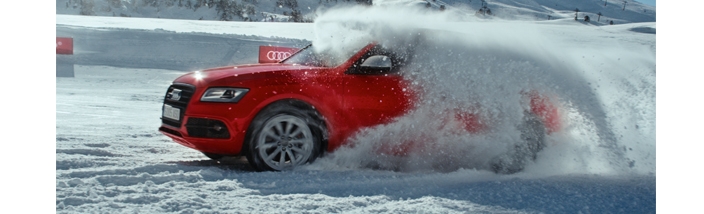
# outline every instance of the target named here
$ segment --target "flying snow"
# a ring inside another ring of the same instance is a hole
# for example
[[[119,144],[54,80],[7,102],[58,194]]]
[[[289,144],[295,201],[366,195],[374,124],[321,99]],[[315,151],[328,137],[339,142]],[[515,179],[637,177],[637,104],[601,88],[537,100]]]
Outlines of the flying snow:
[[[602,32],[593,33],[593,40],[583,41],[585,45],[576,46],[569,36],[555,34],[554,26],[530,22],[501,21],[487,22],[457,22],[467,18],[412,8],[356,7],[332,9],[320,13],[315,21],[316,39],[312,42],[318,50],[343,53],[372,41],[408,55],[410,60],[401,73],[410,81],[414,90],[422,91],[420,101],[412,111],[391,123],[368,128],[351,138],[349,146],[341,149],[314,164],[311,168],[354,168],[379,167],[407,171],[453,171],[459,169],[490,169],[491,160],[509,151],[518,143],[522,143],[520,127],[526,107],[525,92],[532,91],[551,97],[559,109],[563,125],[562,129],[547,136],[545,148],[534,162],[526,167],[527,174],[555,175],[580,172],[611,173],[654,172],[655,80],[654,49],[632,50],[628,46],[642,47],[625,41],[612,41]],[[492,128],[479,133],[460,132],[445,119],[457,109],[478,115]],[[412,149],[402,156],[379,153],[379,148],[402,145],[412,144]],[[645,58],[637,51],[652,52],[652,58]],[[580,26],[574,26],[576,33],[580,31]]]

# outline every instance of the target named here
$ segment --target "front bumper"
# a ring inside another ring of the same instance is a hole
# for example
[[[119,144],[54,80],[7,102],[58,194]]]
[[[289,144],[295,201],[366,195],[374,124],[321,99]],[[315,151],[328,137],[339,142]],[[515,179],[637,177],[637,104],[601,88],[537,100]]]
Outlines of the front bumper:
[[[238,155],[241,150],[246,128],[241,117],[245,115],[239,114],[243,111],[234,110],[232,106],[225,103],[202,103],[195,100],[202,91],[197,90],[195,86],[189,84],[179,83],[175,83],[168,88],[165,96],[161,120],[162,124],[158,131],[182,145],[203,152],[226,155]]]
[[[203,152],[226,155],[239,155],[241,151],[244,134],[236,134],[245,132],[243,131],[234,130],[234,134],[229,134],[233,132],[233,130],[225,126],[220,131],[213,130],[221,124],[224,125],[224,121],[185,116],[187,122],[179,128],[164,123],[159,129],[161,133],[169,137],[176,142],[184,146]],[[192,124],[195,119],[200,125],[195,127]],[[203,121],[219,121],[217,122],[205,122]]]

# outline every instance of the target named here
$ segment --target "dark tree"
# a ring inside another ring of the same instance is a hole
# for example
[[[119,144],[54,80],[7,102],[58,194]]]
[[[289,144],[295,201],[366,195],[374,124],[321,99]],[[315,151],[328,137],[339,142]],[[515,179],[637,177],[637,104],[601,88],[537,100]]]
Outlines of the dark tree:
[[[92,0],[82,0],[84,1],[80,1],[80,15],[94,15],[94,10],[93,12],[94,5],[94,1]]]
[[[108,2],[110,5],[110,6],[114,8],[118,8],[122,6],[122,4],[121,0],[108,0]]]
[[[219,1],[214,1],[212,7],[214,6],[219,16],[221,21],[231,21],[235,19],[235,16],[244,19],[244,12],[242,12],[248,9],[243,4],[239,4],[235,1],[229,0],[217,0]],[[246,11],[249,12],[251,11]]]
[[[254,6],[252,5],[248,5],[246,7],[245,6],[246,14],[251,15],[257,14],[256,13],[256,11]]]
[[[193,8],[195,12],[200,6],[201,8],[201,0],[195,0],[197,1],[193,4]]]
[[[216,9],[217,13],[219,13],[221,22],[222,21],[228,21],[232,20],[232,16],[230,13],[230,9],[232,5],[231,5],[230,1],[219,1],[216,5]],[[233,2],[233,3],[237,4],[234,2]]]
[[[294,10],[298,7],[297,0],[277,0],[276,3],[277,7],[284,7],[292,9],[290,10]]]
[[[372,5],[372,0],[356,0],[356,1],[358,4],[367,5]]]
[[[303,22],[303,17],[300,11],[297,10],[293,10],[291,13],[291,20],[289,21],[298,22]]]

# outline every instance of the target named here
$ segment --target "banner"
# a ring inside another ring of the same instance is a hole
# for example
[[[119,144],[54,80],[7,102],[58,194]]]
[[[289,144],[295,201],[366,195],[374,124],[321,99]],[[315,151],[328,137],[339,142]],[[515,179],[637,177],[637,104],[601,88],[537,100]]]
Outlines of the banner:
[[[72,55],[73,53],[73,39],[71,38],[56,37],[56,54],[63,54]]]
[[[274,63],[279,62],[287,58],[300,49],[287,47],[265,46],[260,46],[259,49],[259,63]]]

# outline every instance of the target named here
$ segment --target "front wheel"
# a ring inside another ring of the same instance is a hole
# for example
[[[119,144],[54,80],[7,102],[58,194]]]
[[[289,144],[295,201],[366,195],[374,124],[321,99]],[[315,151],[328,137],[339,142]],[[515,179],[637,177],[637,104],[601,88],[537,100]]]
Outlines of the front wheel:
[[[253,131],[248,140],[248,147],[247,158],[251,165],[260,170],[271,170],[278,171],[290,169],[311,162],[316,159],[320,150],[321,140],[320,134],[316,127],[317,122],[307,111],[290,105],[276,105],[264,109],[254,120],[251,127]]]

